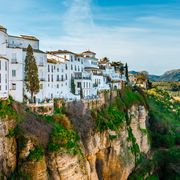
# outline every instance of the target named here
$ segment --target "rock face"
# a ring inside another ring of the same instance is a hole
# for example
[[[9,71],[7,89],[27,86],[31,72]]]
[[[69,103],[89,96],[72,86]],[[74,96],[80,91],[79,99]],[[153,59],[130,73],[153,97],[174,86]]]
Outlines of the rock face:
[[[1,119],[0,120],[0,179],[5,179],[15,170],[16,166],[16,160],[17,146],[15,137],[7,137],[9,131],[14,129],[16,125],[16,121],[15,120]]]
[[[58,180],[123,180],[127,179],[129,175],[132,171],[135,166],[135,155],[131,152],[132,142],[128,140],[129,134],[126,123],[124,123],[118,132],[108,130],[103,132],[104,133],[97,132],[90,136],[86,140],[86,146],[81,141],[81,145],[84,150],[84,157],[74,156],[66,154],[54,153],[47,154],[39,161],[25,161],[21,167],[21,171],[27,174],[33,180],[48,180],[46,179]],[[8,128],[14,128],[13,121],[0,121],[0,168],[1,176],[6,177],[12,172],[13,172],[16,166],[16,142],[15,138],[9,138],[5,137],[8,132]],[[130,118],[130,122],[128,126],[132,129],[132,132],[135,138],[141,152],[147,153],[150,149],[146,132],[146,122],[148,118],[147,112],[143,106],[138,106],[136,105],[131,108],[128,113]],[[23,150],[19,153],[19,157],[26,158],[28,155],[29,150],[33,148],[33,144],[29,139],[26,145]]]
[[[110,135],[111,136],[117,137],[117,132],[111,131],[106,131],[102,133],[96,133],[92,136],[87,139],[87,146],[85,150],[85,157],[80,164],[80,160],[78,157],[74,157],[67,155],[53,154],[49,156],[48,161],[48,169],[50,169],[50,175],[51,179],[58,180],[66,180],[70,179],[77,180],[81,179],[100,180],[123,180],[127,179],[129,175],[132,171],[135,166],[135,156],[131,153],[130,148],[132,143],[127,141],[129,135],[125,123],[124,124],[121,129],[119,129],[118,137],[114,139],[110,139]],[[147,136],[144,132],[146,129],[146,122],[148,115],[144,107],[140,106],[133,106],[129,111],[129,116],[131,117],[131,121],[130,126],[138,144],[141,152],[147,153],[150,147],[149,146]]]

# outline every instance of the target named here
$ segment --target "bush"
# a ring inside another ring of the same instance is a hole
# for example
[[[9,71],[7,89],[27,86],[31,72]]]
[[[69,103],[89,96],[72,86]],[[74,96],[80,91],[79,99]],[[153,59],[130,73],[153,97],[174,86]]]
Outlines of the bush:
[[[8,119],[17,119],[18,115],[17,117],[17,112],[13,109],[12,102],[13,101],[9,99],[7,100],[0,100],[0,118],[4,118],[8,117]]]
[[[7,133],[6,137],[10,138],[15,136],[16,134],[16,130],[14,129],[9,129],[8,134]]]
[[[96,119],[96,129],[101,132],[102,132],[108,129],[115,131],[117,131],[120,126],[122,125],[123,121],[125,121],[125,113],[118,110],[118,108],[112,105],[109,106],[109,107],[101,109],[101,110],[97,112]]]
[[[80,147],[78,143],[78,142],[80,139],[80,138],[76,132],[72,130],[68,130],[60,124],[56,124],[53,130],[52,131],[50,141],[48,145],[48,148],[49,152],[58,152],[56,151],[63,153],[68,153],[72,155],[76,155],[77,154],[82,155],[82,152]]]
[[[44,149],[42,147],[38,146],[37,146],[32,150],[30,150],[30,153],[28,157],[28,160],[33,161],[38,161],[42,159],[44,155]]]

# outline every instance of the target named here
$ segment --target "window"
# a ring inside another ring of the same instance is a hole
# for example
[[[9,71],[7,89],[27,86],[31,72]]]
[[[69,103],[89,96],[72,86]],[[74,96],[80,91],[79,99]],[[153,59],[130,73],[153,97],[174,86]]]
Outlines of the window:
[[[12,63],[16,63],[17,62],[16,53],[12,53],[12,60],[11,58]]]
[[[16,90],[16,84],[14,82],[12,85],[12,90]]]
[[[80,67],[78,65],[78,71],[80,71]]]
[[[71,70],[73,70],[73,65],[71,65]]]
[[[0,86],[0,92],[1,90],[1,84]]]
[[[7,83],[7,74],[5,74],[5,83]]]
[[[50,82],[50,75],[48,73],[48,82]]]
[[[81,64],[83,64],[83,59],[81,59]]]
[[[53,72],[53,66],[51,66],[51,72]]]
[[[73,56],[71,56],[71,62],[73,62]]]
[[[64,55],[64,59],[66,59],[66,55]]]
[[[59,75],[57,75],[57,81],[59,81]]]
[[[7,62],[5,62],[5,71],[7,71]]]
[[[77,82],[77,87],[80,88],[81,88],[81,82]]]
[[[59,72],[59,68],[57,68],[57,72]]]
[[[65,77],[67,81],[67,74],[65,74]]]
[[[53,75],[51,75],[51,80],[53,83]],[[53,66],[52,65],[52,67],[53,67]]]
[[[61,81],[63,81],[63,75],[61,75]]]
[[[7,90],[7,84],[5,87],[5,90]]]
[[[48,72],[50,72],[50,65],[48,65]]]
[[[43,84],[40,84],[40,89],[43,89]]]
[[[57,84],[57,88],[59,88],[59,84]]]
[[[67,64],[65,64],[65,68],[67,71],[68,67]]]
[[[77,69],[76,68],[76,64],[75,67],[75,72]]]
[[[1,73],[0,75],[0,84],[1,82]]]
[[[43,61],[43,57],[40,57],[39,65],[42,66],[43,66],[44,62]]]
[[[1,69],[1,60],[0,62],[0,71]]]
[[[12,70],[12,77],[16,77],[16,70]]]

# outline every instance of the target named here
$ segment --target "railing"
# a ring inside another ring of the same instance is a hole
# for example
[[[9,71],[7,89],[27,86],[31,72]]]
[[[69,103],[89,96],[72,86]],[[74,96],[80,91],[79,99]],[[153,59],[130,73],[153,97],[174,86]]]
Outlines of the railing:
[[[84,77],[80,76],[78,77],[74,77],[74,79],[79,80],[83,79],[84,80],[91,80],[91,77]]]
[[[44,63],[40,63],[37,65],[43,67],[44,65]]]
[[[45,78],[40,78],[40,81],[45,81]]]
[[[16,58],[12,58],[14,59],[11,59],[11,63],[13,64],[17,64],[18,63]]]

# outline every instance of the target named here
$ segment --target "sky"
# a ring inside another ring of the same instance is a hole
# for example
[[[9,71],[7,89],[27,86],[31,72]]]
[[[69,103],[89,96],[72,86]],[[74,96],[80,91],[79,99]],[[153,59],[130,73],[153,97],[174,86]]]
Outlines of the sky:
[[[88,49],[96,52],[98,58],[107,57],[112,60],[117,61],[127,62],[131,70],[141,71],[146,70],[151,74],[155,74],[159,75],[168,70],[180,68],[180,0],[12,0],[0,0],[0,24],[4,26],[8,29],[8,34],[15,35],[19,35],[24,34],[29,35],[33,35],[39,38],[40,42],[40,48],[45,51],[51,50],[64,49],[70,50],[78,53]]]

